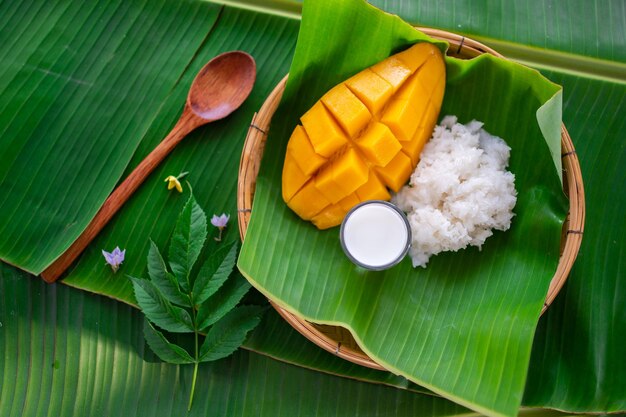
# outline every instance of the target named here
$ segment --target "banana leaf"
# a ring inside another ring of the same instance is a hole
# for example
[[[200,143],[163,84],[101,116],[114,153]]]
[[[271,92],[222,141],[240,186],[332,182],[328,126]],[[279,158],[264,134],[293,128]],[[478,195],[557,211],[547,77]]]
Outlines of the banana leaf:
[[[191,412],[187,413],[187,404],[193,367],[172,365],[160,362],[145,345],[142,332],[143,316],[138,311],[118,302],[63,286],[49,286],[25,273],[3,264],[0,268],[0,414],[7,417],[114,415],[125,416],[169,416],[178,415],[201,416],[217,415],[222,416],[248,415],[263,416],[334,416],[357,415],[380,416],[442,416],[467,415],[468,410],[441,398],[332,376],[289,365],[252,352],[240,351],[223,360],[201,365],[198,376],[196,399]]]
[[[449,416],[474,416],[470,411],[442,398],[327,375],[286,364],[252,352],[240,351],[223,360],[201,365],[198,376],[198,393],[192,411],[187,413],[187,397],[190,386],[192,367],[161,363],[147,347],[142,336],[143,317],[137,310],[109,299],[63,286],[49,286],[14,268],[0,263],[0,414],[7,417],[82,416],[86,415],[155,416],[187,415],[192,416],[237,416],[244,415],[267,416],[343,416],[347,415],[444,417]],[[555,411],[539,409],[523,409],[520,416],[555,417],[567,415]]]
[[[242,348],[277,359],[284,362],[330,374],[357,380],[391,386],[398,388],[431,395],[437,395],[430,391],[409,381],[405,378],[386,371],[372,369],[358,365],[319,348],[291,327],[285,324],[284,319],[274,310],[269,310],[264,316],[260,324],[249,336]]]
[[[486,130],[506,139],[511,148],[510,170],[515,174],[518,199],[514,223],[508,233],[498,233],[480,249],[438,256],[425,270],[414,270],[407,259],[397,267],[383,272],[366,272],[352,265],[340,249],[337,228],[322,232],[296,217],[281,200],[281,171],[287,139],[302,114],[330,87],[421,37],[417,31],[397,18],[385,14],[360,1],[326,2],[304,3],[302,24],[287,87],[273,123],[258,180],[252,217],[237,266],[256,288],[284,308],[301,317],[319,323],[340,325],[349,329],[366,353],[392,372],[401,375],[441,395],[486,415],[516,415],[521,404],[533,335],[548,286],[558,263],[561,226],[567,208],[560,179],[560,89],[531,70],[485,55],[470,61],[447,59],[447,81],[442,114],[456,114],[463,123],[475,119],[484,121]],[[318,36],[322,31],[330,35],[324,44]]]
[[[236,192],[239,158],[247,130],[253,114],[262,104],[265,98],[288,69],[294,47],[299,21],[230,8],[223,8],[211,33],[210,40],[203,44],[178,84],[163,103],[158,114],[132,160],[126,174],[147,155],[165,135],[175,122],[196,72],[212,57],[227,50],[242,49],[254,56],[257,64],[257,80],[251,95],[241,108],[227,119],[199,129],[188,136],[142,185],[115,218],[89,246],[78,263],[63,281],[69,285],[104,294],[134,304],[132,286],[124,274],[142,276],[146,267],[145,259],[151,238],[159,247],[165,247],[173,230],[177,216],[188,197],[191,188],[185,184],[183,194],[167,192],[163,179],[169,175],[177,175],[182,171],[190,172],[184,179],[188,181],[198,202],[208,215],[226,213],[231,214],[231,223],[223,235],[224,244],[239,238],[235,222],[236,214]],[[116,247],[126,248],[126,260],[120,274],[114,274],[103,261],[101,250]],[[217,228],[211,232],[204,253],[210,252],[219,244],[213,238],[217,236]]]
[[[564,290],[539,322],[523,404],[583,412],[612,412],[626,410],[626,350],[626,317],[619,301],[626,299],[626,287],[622,285],[625,260],[621,236],[626,232],[624,214],[625,153],[620,141],[626,122],[622,117],[626,100],[626,44],[623,6],[620,0],[609,1],[594,13],[577,13],[588,5],[581,0],[565,3],[543,2],[504,4],[492,0],[480,5],[434,1],[408,2],[395,1],[373,2],[413,23],[452,30],[479,39],[503,53],[543,71],[550,79],[564,86],[563,116],[581,161],[586,188],[588,226],[579,257]],[[69,284],[132,302],[130,287],[122,274],[144,274],[148,238],[154,236],[160,245],[166,241],[185,196],[163,194],[159,177],[147,183],[98,238],[66,280]],[[247,124],[275,83],[289,70],[299,22],[291,19],[299,6],[288,1],[262,2],[250,0],[252,13],[223,7],[214,32],[208,33],[196,59],[204,61],[234,45],[251,51],[260,64],[256,90],[233,124]],[[64,42],[35,44],[45,38],[47,29],[64,40],[77,28],[94,26],[89,13],[95,3],[47,2],[4,2],[0,6],[0,53],[5,74],[17,74],[27,53],[36,57],[68,55]],[[246,127],[220,126],[216,131],[211,126],[194,134],[165,162],[170,165],[153,176],[175,175],[191,163],[194,192],[205,209],[235,213],[236,164]],[[390,374],[368,373],[318,349],[281,322],[267,323],[273,334],[254,334],[247,347],[306,367],[402,386],[413,387]],[[188,67],[155,116],[127,166],[126,174],[165,135],[174,122],[193,73],[204,62],[195,62]],[[103,262],[100,249],[125,244],[131,254],[118,275],[112,275]],[[10,147],[9,135],[23,141],[26,136],[13,130],[0,136],[0,172],[30,153],[3,152]],[[206,10],[204,2],[158,2],[163,11],[172,15],[173,5],[180,5],[179,13],[187,12],[188,26],[197,16],[189,10]],[[13,292],[17,304],[33,303],[25,292],[63,293],[65,288],[29,285],[29,290]],[[28,369],[29,355],[1,355],[0,374],[19,363],[20,369]],[[12,398],[11,383],[0,386],[0,409],[6,410],[7,401],[25,405],[24,391]],[[150,8],[153,3],[125,2],[131,10],[147,9],[130,17],[166,19]],[[101,322],[106,322],[108,313],[124,322],[135,316],[133,311],[105,300],[110,305]],[[32,128],[44,122],[40,114],[14,113],[13,123]],[[9,197],[33,202],[40,196],[12,187],[9,195],[5,180],[0,205]],[[37,222],[35,206],[25,206],[26,213],[0,220],[8,223]],[[167,31],[159,46],[166,51],[178,37],[177,25],[152,28]],[[5,348],[17,353],[19,339],[4,333],[8,321],[2,318],[0,332]],[[168,381],[160,380],[143,393],[159,392],[159,398],[171,398]],[[2,95],[0,101],[4,110],[20,106],[20,95]],[[73,11],[72,24],[55,25],[45,16],[61,17],[64,10]],[[85,362],[81,369],[90,384],[102,384],[103,380]],[[59,403],[72,400],[59,392],[46,391],[58,411]],[[304,401],[300,414],[312,415],[317,403]],[[36,76],[36,67],[24,67],[19,74],[24,79]],[[130,330],[118,325],[118,345],[128,338]],[[103,33],[100,45],[106,43],[106,36],[117,36],[123,25]],[[17,386],[39,386],[39,376],[32,373],[32,378]],[[74,187],[70,191],[78,198],[91,189]],[[38,90],[40,100],[52,100],[56,90],[48,94]],[[45,254],[45,242],[32,249],[36,256]],[[87,48],[76,51],[76,59],[92,51]],[[236,239],[235,229],[228,229],[226,239]],[[205,143],[216,137],[228,138],[213,145]],[[49,198],[64,198],[66,188]],[[51,386],[52,376],[45,378],[41,386]],[[123,380],[114,391],[128,390]],[[125,22],[125,13],[117,13],[117,21]],[[98,341],[88,341],[83,333],[87,346],[97,346]],[[44,123],[54,126],[54,119],[48,116]],[[23,93],[35,90],[26,82]],[[148,85],[145,90],[159,88],[158,83]],[[0,243],[6,247],[10,241],[3,236]],[[8,294],[14,289],[5,287],[2,294]],[[176,366],[166,375],[177,375]],[[112,64],[108,71],[121,71]],[[154,375],[140,379],[148,383]],[[3,76],[2,86],[11,80]],[[110,7],[99,3],[98,9]],[[169,63],[159,70],[171,68]]]
[[[564,87],[563,118],[574,143],[581,166],[586,193],[586,229],[579,255],[563,290],[541,319],[535,336],[523,405],[538,405],[576,412],[626,412],[626,364],[621,358],[626,357],[626,314],[621,306],[626,298],[624,279],[626,267],[623,239],[626,229],[626,194],[623,189],[626,182],[626,151],[622,143],[626,121],[622,115],[626,109],[626,11],[622,0],[608,0],[593,8],[584,0],[561,2],[501,2],[488,0],[479,4],[470,2],[418,2],[387,0],[375,0],[371,2],[411,22],[457,32],[483,42],[510,58],[541,70],[546,77]]]
[[[488,38],[499,43],[509,44],[517,48],[532,47],[532,59],[535,64],[542,57],[559,57],[558,51],[577,55],[565,57],[571,59],[586,57],[599,58],[593,67],[594,71],[602,71],[607,65],[626,62],[626,51],[623,47],[626,40],[624,33],[624,6],[621,0],[607,0],[593,8],[584,0],[571,0],[567,2],[501,2],[497,0],[486,0],[481,3],[444,1],[438,2],[421,2],[390,0],[372,0],[371,3],[412,23],[445,29],[473,37]],[[553,62],[561,62],[564,57],[560,55],[560,59],[552,59]],[[544,48],[549,50],[547,55],[542,54]],[[578,71],[579,67],[575,66],[569,70]]]
[[[626,181],[626,150],[623,144],[626,119],[620,116],[626,109],[626,66],[623,62],[622,81],[584,78],[555,72],[546,72],[547,76],[564,86],[570,97],[564,104],[564,121],[575,139],[576,151],[580,159],[587,197],[586,226],[580,254],[564,288],[540,321],[534,340],[527,385],[523,403],[530,406],[537,405],[575,412],[626,412],[626,327],[626,310],[623,305],[626,298],[626,262],[624,239],[626,231],[626,195],[624,188]]]
[[[0,3],[0,43],[2,49],[0,63],[0,95],[2,99],[0,110],[0,152],[4,163],[0,164],[0,187],[4,191],[0,203],[0,259],[38,275],[76,239],[114,187],[161,108],[162,103],[177,84],[217,19],[220,7],[196,1],[154,1],[147,4],[117,0],[109,2],[77,2],[58,0],[6,2]]]

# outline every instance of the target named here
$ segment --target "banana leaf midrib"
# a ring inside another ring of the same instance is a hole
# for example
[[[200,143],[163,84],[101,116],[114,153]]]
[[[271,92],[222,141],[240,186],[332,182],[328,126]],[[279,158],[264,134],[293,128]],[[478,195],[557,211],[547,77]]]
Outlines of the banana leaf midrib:
[[[220,4],[234,8],[242,9],[267,14],[284,17],[292,19],[301,20],[302,3],[290,0],[240,0],[205,0],[210,2]]]
[[[562,72],[581,77],[597,79],[615,83],[626,84],[626,63],[612,61],[554,50],[534,47],[485,37],[477,35],[468,34],[467,36],[486,44],[503,54],[507,58],[533,68]]]
[[[457,34],[468,37],[488,45],[502,54],[507,58],[527,66],[537,69],[543,69],[562,72],[583,77],[608,81],[617,83],[626,84],[626,63],[598,58],[561,51],[549,48],[543,48],[507,41],[463,31],[453,31]],[[301,3],[287,0],[269,0],[262,4],[254,0],[208,0],[213,3],[224,4],[236,8],[251,10],[261,13],[271,14],[296,19],[301,19]],[[409,22],[420,27],[420,22]]]

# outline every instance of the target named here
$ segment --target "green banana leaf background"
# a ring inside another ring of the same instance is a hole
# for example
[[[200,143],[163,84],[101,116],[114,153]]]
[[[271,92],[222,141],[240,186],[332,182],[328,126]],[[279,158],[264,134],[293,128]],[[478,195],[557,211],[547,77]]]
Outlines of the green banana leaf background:
[[[237,166],[248,123],[271,89],[289,69],[299,28],[299,4],[286,1],[215,4],[198,1],[112,2],[26,1],[0,3],[0,116],[2,120],[0,140],[0,258],[34,273],[43,268],[79,233],[118,180],[131,170],[173,126],[195,71],[216,53],[237,48],[253,53],[258,65],[257,85],[247,103],[227,120],[198,130],[182,143],[105,229],[62,282],[132,304],[132,292],[124,274],[144,275],[149,236],[163,247],[187,195],[166,193],[162,178],[186,170],[198,201],[207,212],[234,214]],[[626,85],[626,12],[620,0],[593,4],[580,0],[569,2],[422,2],[376,1],[377,6],[400,15],[410,23],[451,30],[483,41],[509,57],[540,70],[547,78],[563,86],[563,119],[575,144],[585,182],[587,218],[583,247],[566,285],[540,322],[533,343],[523,405],[579,412],[626,412],[626,325],[623,236],[626,231],[624,192],[626,155],[623,144]],[[0,405],[1,415],[123,415],[183,414],[191,369],[159,363],[143,346],[140,313],[118,302],[58,285],[46,286],[33,277],[4,265],[0,285]],[[206,396],[197,395],[193,415],[447,415],[469,413],[446,401],[415,393],[422,390],[399,377],[354,366],[313,346],[273,314],[269,314],[242,351],[232,358],[200,369],[198,389],[206,388]],[[113,275],[105,266],[99,250],[126,247],[128,256],[119,274]],[[237,239],[236,227],[228,228],[226,240]],[[97,113],[87,113],[89,104],[99,104]],[[337,379],[312,370],[344,376]],[[114,103],[123,109],[112,116]],[[378,384],[353,383],[354,378]],[[305,371],[274,359],[310,369]],[[551,415],[542,409],[536,415]]]

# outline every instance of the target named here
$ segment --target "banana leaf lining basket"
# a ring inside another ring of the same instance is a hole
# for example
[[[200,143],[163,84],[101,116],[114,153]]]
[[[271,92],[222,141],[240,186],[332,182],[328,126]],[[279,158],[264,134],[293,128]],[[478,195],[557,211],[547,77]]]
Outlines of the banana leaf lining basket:
[[[570,209],[563,225],[559,263],[550,284],[543,307],[542,314],[549,307],[563,286],[573,265],[581,244],[584,228],[585,208],[583,182],[579,162],[570,137],[564,125],[561,125],[561,142],[563,171],[563,188],[570,201]],[[241,157],[239,170],[237,199],[239,232],[242,240],[244,240],[251,213],[256,181],[272,117],[281,99],[287,80],[286,75],[269,95],[259,111],[254,116],[247,135]],[[374,369],[385,370],[375,362],[361,350],[349,331],[339,326],[322,325],[309,322],[272,303],[277,312],[295,329],[318,346],[351,362]],[[433,38],[447,41],[450,45],[447,54],[457,58],[470,59],[484,53],[488,53],[500,57],[504,57],[489,47],[463,36],[440,30],[425,28],[419,29]]]

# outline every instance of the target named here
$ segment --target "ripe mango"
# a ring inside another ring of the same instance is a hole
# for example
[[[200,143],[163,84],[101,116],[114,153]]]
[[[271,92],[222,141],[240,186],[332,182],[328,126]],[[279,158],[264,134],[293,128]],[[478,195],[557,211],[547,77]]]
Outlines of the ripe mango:
[[[396,193],[406,183],[418,162],[421,150],[431,135],[438,118],[445,87],[445,65],[440,49],[429,43],[419,43],[360,72],[328,91],[300,119],[301,125],[296,126],[289,140],[283,169],[282,196],[287,205],[303,219],[312,222],[319,230],[339,225],[348,211],[359,202],[372,199],[390,200],[389,188]]]

